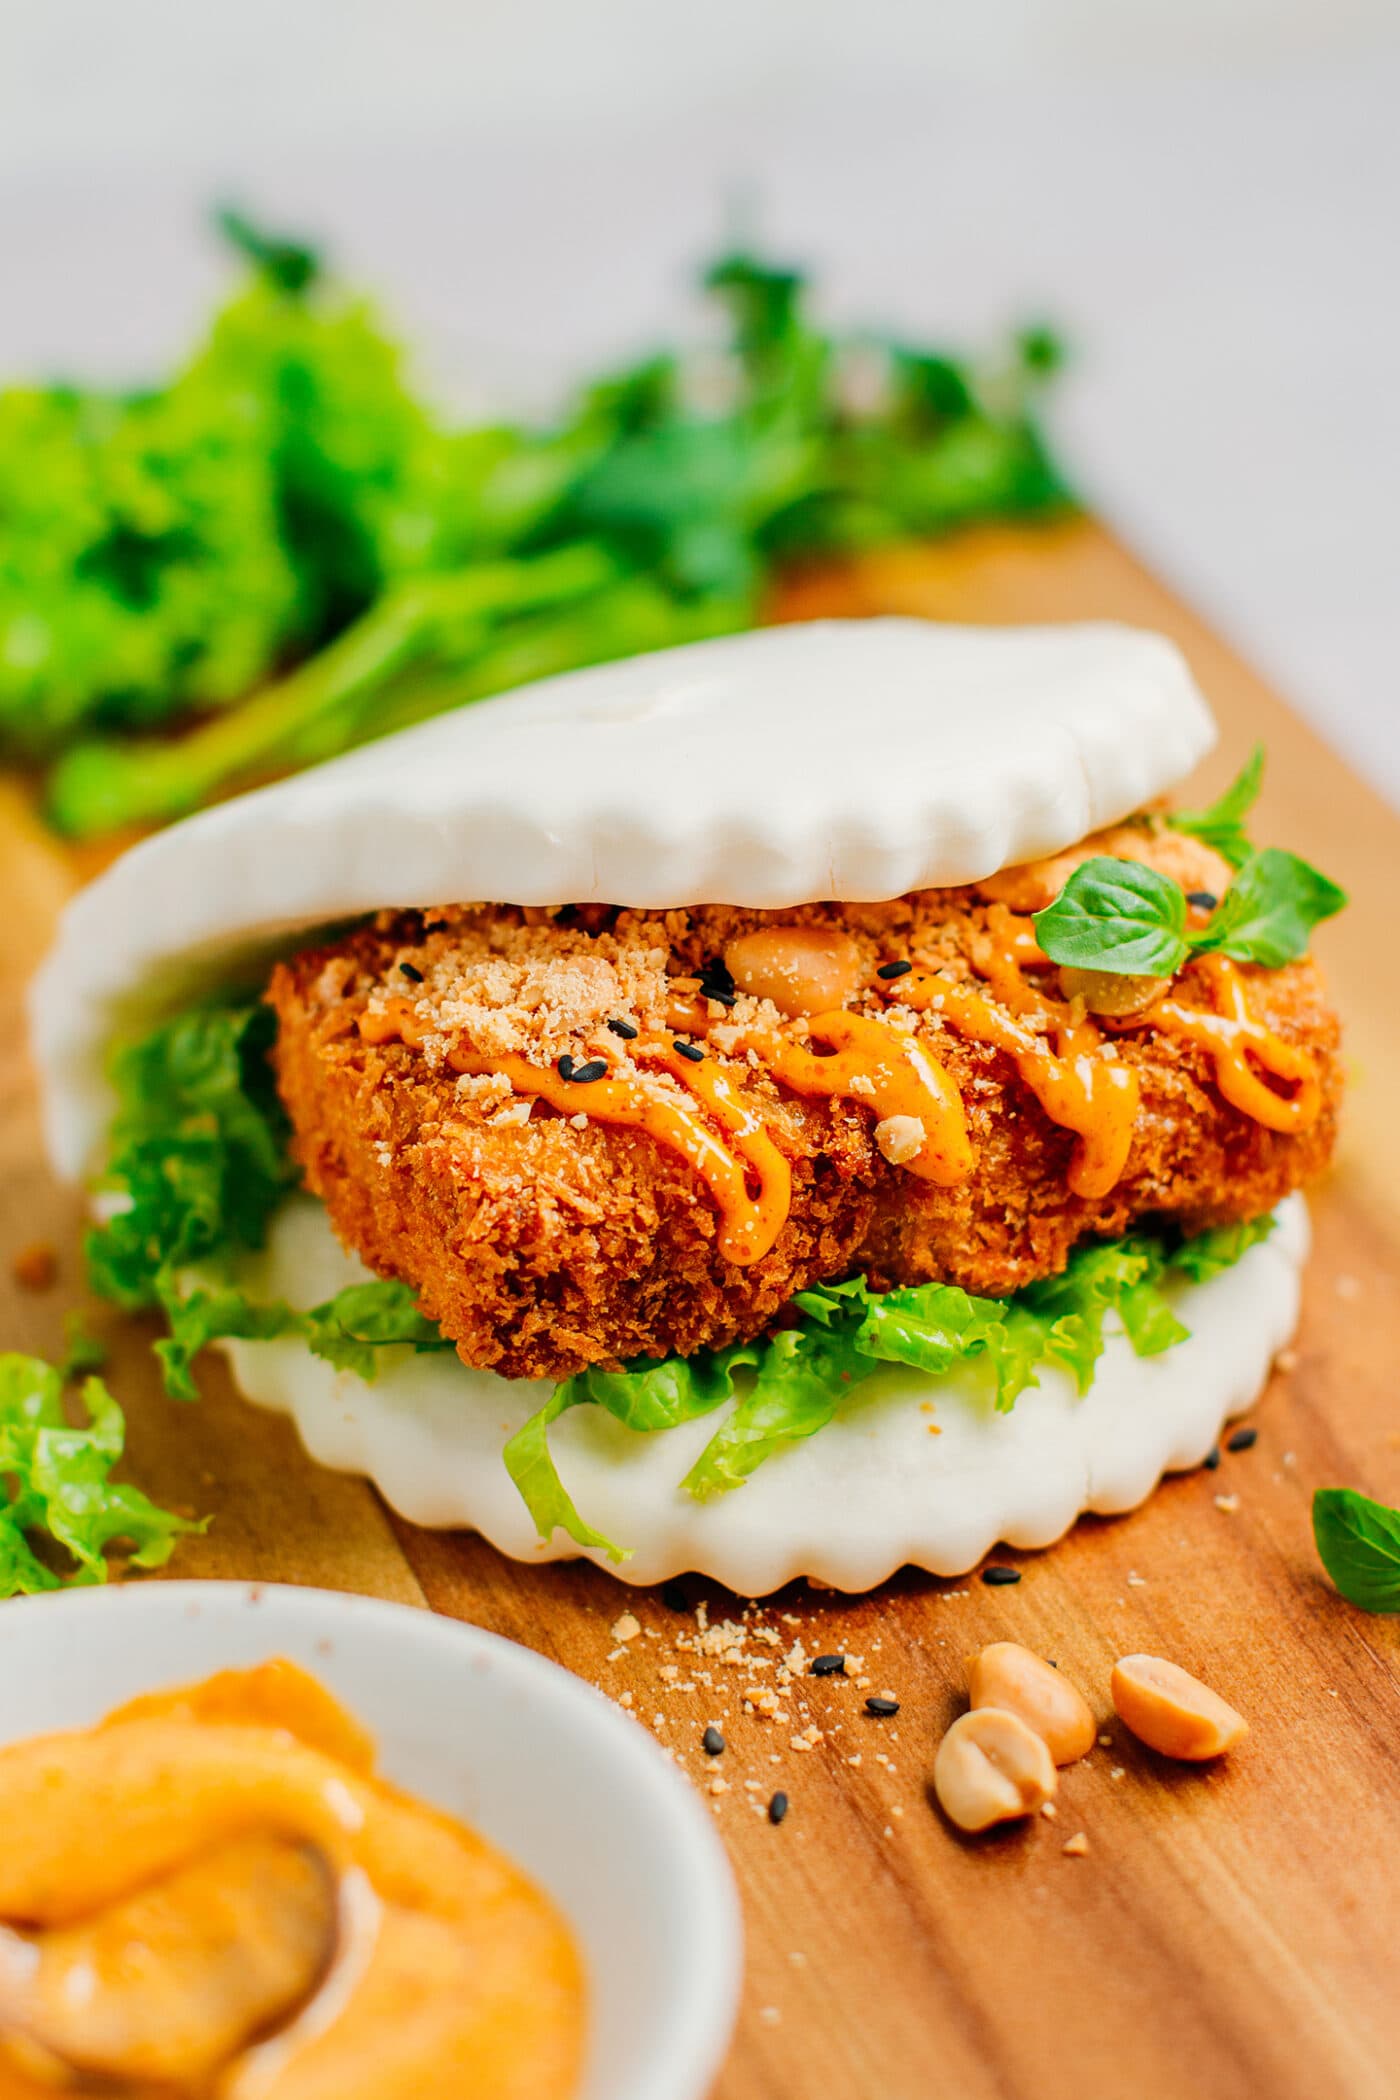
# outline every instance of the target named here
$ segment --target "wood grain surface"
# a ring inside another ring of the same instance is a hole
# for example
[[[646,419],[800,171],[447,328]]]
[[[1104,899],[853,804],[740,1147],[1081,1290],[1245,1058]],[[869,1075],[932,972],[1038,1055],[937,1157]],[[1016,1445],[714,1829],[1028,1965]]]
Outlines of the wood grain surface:
[[[95,1316],[114,1348],[110,1379],[130,1412],[132,1469],[157,1496],[215,1517],[207,1537],[182,1548],[174,1573],[312,1582],[423,1603],[534,1645],[626,1700],[705,1790],[741,1881],[749,1939],[745,2008],[717,2100],[1378,2100],[1400,2090],[1400,1624],[1359,1614],[1334,1596],[1314,1560],[1307,1512],[1314,1485],[1347,1483],[1400,1502],[1399,1119],[1390,1076],[1396,1010],[1387,893],[1400,868],[1400,821],[1204,626],[1094,525],[989,534],[792,585],[778,612],[901,610],[983,622],[1114,616],[1168,630],[1185,645],[1220,720],[1223,743],[1199,785],[1214,791],[1262,737],[1271,757],[1257,832],[1308,854],[1353,891],[1352,910],[1319,940],[1348,1026],[1353,1088],[1342,1157],[1315,1205],[1317,1240],[1294,1365],[1276,1375],[1258,1413],[1256,1447],[1168,1485],[1137,1515],[1085,1524],[1048,1554],[1005,1557],[1023,1570],[1015,1588],[906,1576],[861,1600],[795,1586],[741,1621],[742,1604],[697,1578],[675,1593],[633,1592],[592,1567],[518,1568],[473,1538],[422,1534],[389,1515],[369,1488],[312,1467],[286,1426],[244,1405],[212,1365],[197,1408],[160,1398],[141,1324]],[[954,1837],[928,1799],[933,1745],[959,1704],[964,1654],[999,1636],[1022,1640],[1070,1672],[1105,1716],[1109,1666],[1125,1650],[1162,1652],[1204,1675],[1251,1718],[1250,1740],[1217,1770],[1168,1769],[1110,1723],[1111,1742],[1063,1775],[1058,1817],[979,1841]],[[65,1310],[82,1299],[77,1199],[55,1188],[41,1162],[23,1046],[20,992],[75,875],[11,791],[1,802],[0,1283],[4,1346],[58,1352]],[[805,1677],[783,1688],[784,1722],[743,1711],[791,1642],[863,1656],[867,1683]],[[11,1282],[11,1258],[34,1241],[60,1250],[58,1285],[28,1294]],[[712,1625],[743,1623],[730,1659],[696,1652],[700,1604]],[[865,1689],[893,1691],[903,1703],[895,1721],[865,1716]],[[698,1739],[713,1720],[729,1746],[711,1762]],[[792,1801],[780,1828],[763,1811],[776,1787]],[[641,1631],[614,1639],[623,1611]]]

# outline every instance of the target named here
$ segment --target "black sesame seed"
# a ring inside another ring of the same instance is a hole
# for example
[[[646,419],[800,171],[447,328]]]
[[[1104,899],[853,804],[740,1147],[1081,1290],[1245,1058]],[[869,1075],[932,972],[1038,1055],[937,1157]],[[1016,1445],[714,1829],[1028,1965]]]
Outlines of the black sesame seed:
[[[711,959],[704,964],[700,978],[700,990],[705,997],[727,1006],[733,1006],[737,997],[737,988],[731,972],[721,957]]]
[[[633,1040],[637,1038],[639,1031],[632,1023],[619,1018],[610,1018],[606,1024],[609,1030],[623,1040]]]
[[[564,1053],[558,1058],[556,1067],[561,1077],[566,1081],[571,1081],[574,1077],[574,1061],[570,1053]]]
[[[884,980],[892,980],[900,978],[912,972],[912,964],[906,960],[902,960],[889,963],[879,967],[877,973],[878,977]]]
[[[784,1820],[789,1808],[789,1798],[784,1791],[776,1791],[771,1798],[768,1807],[768,1818],[771,1824],[778,1825]]]
[[[1204,890],[1198,890],[1187,893],[1187,903],[1207,911],[1213,911],[1217,906],[1219,899],[1214,893]]]
[[[596,1058],[574,1068],[569,1076],[576,1084],[589,1084],[604,1077],[608,1069],[606,1059]]]
[[[689,1061],[698,1063],[704,1061],[705,1051],[698,1045],[675,1039],[672,1046],[678,1053]]]
[[[702,1746],[707,1756],[714,1758],[726,1750],[725,1739],[718,1729],[711,1725],[706,1727],[702,1736]]]
[[[411,982],[420,983],[424,982],[424,973],[413,965],[407,962],[400,962],[398,966],[400,973]]]
[[[991,1564],[982,1571],[981,1579],[986,1586],[1008,1586],[1020,1583],[1022,1571],[1005,1565]]]
[[[424,923],[424,934],[430,935],[444,932],[448,930],[448,921],[444,919],[437,919]]]
[[[1203,1462],[1205,1469],[1210,1470],[1216,1470],[1220,1466],[1222,1453],[1219,1446],[1215,1446],[1207,1455]]]
[[[1229,1435],[1226,1448],[1232,1453],[1244,1452],[1252,1448],[1258,1440],[1258,1430],[1254,1427],[1244,1427]]]
[[[665,1586],[661,1593],[663,1604],[672,1612],[688,1614],[690,1608],[685,1591],[679,1584],[672,1583]]]
[[[809,1665],[810,1673],[817,1678],[845,1674],[846,1657],[844,1653],[832,1653],[815,1657]]]
[[[900,1709],[900,1703],[896,1699],[880,1696],[869,1696],[865,1702],[866,1711],[873,1716],[882,1718],[896,1715]]]

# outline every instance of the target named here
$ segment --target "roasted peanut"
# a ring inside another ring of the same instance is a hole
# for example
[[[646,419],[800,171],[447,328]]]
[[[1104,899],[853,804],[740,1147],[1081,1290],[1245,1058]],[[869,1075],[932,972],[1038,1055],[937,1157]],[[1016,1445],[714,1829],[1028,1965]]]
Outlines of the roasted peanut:
[[[837,929],[812,925],[763,927],[728,942],[723,958],[740,992],[771,1001],[790,1019],[844,1007],[861,982],[861,955],[852,937]]]
[[[904,1165],[918,1156],[923,1150],[927,1140],[927,1133],[923,1121],[915,1116],[896,1114],[876,1123],[874,1134],[877,1147],[886,1161],[893,1165]]]
[[[1067,999],[1079,998],[1088,1012],[1111,1018],[1125,1018],[1142,1013],[1152,1006],[1167,988],[1168,979],[1153,976],[1120,974],[1099,970],[1062,965],[1059,972],[1062,994]]]
[[[1056,1793],[1057,1775],[1046,1742],[1015,1713],[994,1707],[984,1707],[959,1716],[943,1737],[934,1762],[934,1786],[939,1802],[951,1821],[966,1832],[981,1831],[999,1822],[1033,1814]]]
[[[1056,1766],[1071,1763],[1086,1755],[1094,1745],[1096,1729],[1092,1713],[1073,1681],[1025,1648],[1013,1642],[995,1642],[967,1660],[971,1709],[998,1708],[1015,1714],[1045,1742]]]
[[[1117,1715],[1136,1737],[1161,1754],[1178,1759],[1196,1761],[1216,1757],[1242,1739],[1249,1730],[1245,1719],[1216,1693],[1173,1662],[1138,1653],[1122,1658],[1113,1669],[1110,1692]]]

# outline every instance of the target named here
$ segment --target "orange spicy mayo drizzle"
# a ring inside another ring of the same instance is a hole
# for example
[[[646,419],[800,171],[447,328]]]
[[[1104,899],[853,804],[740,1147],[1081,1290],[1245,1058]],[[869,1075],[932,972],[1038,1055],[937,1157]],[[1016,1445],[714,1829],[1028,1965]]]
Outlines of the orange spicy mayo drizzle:
[[[740,1049],[752,1049],[766,1069],[794,1092],[815,1096],[850,1098],[871,1107],[878,1121],[897,1114],[914,1117],[924,1125],[925,1139],[921,1152],[905,1163],[906,1170],[943,1186],[952,1186],[969,1176],[974,1163],[961,1097],[955,1083],[912,1034],[896,1031],[877,1018],[835,1009],[806,1018],[807,1036],[830,1046],[832,1055],[819,1056],[794,1039],[765,1030],[737,1031]],[[680,1032],[703,1035],[711,1025],[705,1002],[671,1001],[667,1024]],[[688,1081],[692,1068],[676,1064],[677,1076]]]
[[[1194,1044],[1213,1059],[1218,1090],[1232,1106],[1273,1131],[1294,1135],[1311,1127],[1320,1112],[1323,1094],[1315,1060],[1308,1051],[1285,1042],[1250,1013],[1244,980],[1229,958],[1209,953],[1198,960],[1206,975],[1214,1012],[1203,1012],[1166,999],[1153,1006],[1148,1017],[1159,1030]],[[1283,1094],[1270,1085],[1255,1067],[1292,1090]]]
[[[1090,1200],[1108,1194],[1125,1171],[1141,1094],[1135,1071],[1106,1050],[1102,1033],[1077,1002],[1058,1001],[1027,979],[1025,969],[1048,963],[1025,919],[995,905],[970,959],[994,998],[967,983],[919,967],[877,986],[883,996],[1005,1054],[1050,1119],[1077,1137],[1067,1180],[1075,1194]],[[620,1075],[579,1083],[516,1055],[480,1056],[462,1047],[449,1048],[446,1060],[457,1073],[501,1076],[517,1094],[542,1099],[559,1112],[638,1129],[679,1153],[704,1181],[720,1213],[719,1248],[728,1261],[747,1266],[769,1253],[789,1213],[792,1183],[788,1162],[722,1065],[686,1058],[668,1034],[630,1043],[631,1056],[665,1069],[683,1091],[681,1097],[653,1092]],[[807,1019],[806,1036],[827,1049],[823,1056],[786,1032],[736,1030],[736,1047],[753,1052],[770,1075],[797,1094],[852,1099],[869,1107],[877,1119],[909,1116],[923,1125],[924,1142],[905,1169],[940,1186],[954,1186],[972,1174],[974,1159],[960,1091],[926,1042],[876,1016],[837,1009]],[[1203,1013],[1171,1000],[1158,1001],[1145,1020],[1202,1048],[1213,1058],[1219,1089],[1232,1106],[1276,1131],[1307,1129],[1320,1110],[1321,1090],[1313,1058],[1281,1040],[1251,1015],[1240,975],[1224,957],[1203,957],[1215,1011]],[[397,1038],[417,1050],[427,1038],[408,999],[396,996],[359,1020],[362,1039],[377,1045]],[[668,1029],[702,1038],[712,1025],[707,1001],[676,998],[667,1009]],[[1286,1096],[1266,1083],[1254,1066],[1295,1090]],[[609,1047],[600,1053],[611,1067],[624,1054]]]
[[[1100,1031],[1072,1007],[1038,991],[1022,974],[1022,964],[1045,960],[1029,931],[1004,912],[992,912],[989,934],[974,946],[973,964],[994,990],[999,1005],[968,984],[918,969],[888,984],[888,996],[920,1012],[932,1012],[966,1039],[985,1043],[1007,1055],[1050,1119],[1078,1138],[1068,1177],[1070,1188],[1085,1199],[1103,1196],[1118,1182],[1127,1161],[1139,1102],[1138,1078],[1128,1065],[1104,1055]],[[1049,1025],[1046,1035],[1027,1024],[1036,1019]]]
[[[582,1086],[564,1078],[555,1067],[536,1065],[516,1055],[480,1056],[457,1046],[447,1051],[448,1062],[458,1073],[505,1077],[515,1093],[541,1099],[565,1115],[583,1112],[596,1121],[638,1129],[679,1153],[706,1184],[720,1213],[719,1247],[726,1259],[740,1266],[755,1262],[770,1250],[787,1217],[790,1204],[790,1169],[756,1114],[746,1108],[726,1075],[712,1064],[691,1064],[663,1042],[634,1045],[657,1058],[702,1104],[642,1089],[626,1078],[601,1078]],[[381,1011],[362,1014],[359,1025],[362,1038],[373,1045],[399,1038],[410,1048],[421,1048],[425,1038],[409,1000],[394,997]],[[757,1179],[758,1194],[749,1193],[749,1174]]]
[[[831,1047],[831,1054],[820,1056],[786,1037],[756,1038],[755,1048],[773,1076],[797,1093],[864,1100],[879,1120],[898,1115],[916,1118],[926,1133],[921,1150],[904,1164],[907,1171],[942,1186],[952,1186],[969,1177],[974,1163],[961,1096],[956,1084],[912,1033],[899,1032],[880,1019],[839,1010],[811,1017],[808,1034]]]

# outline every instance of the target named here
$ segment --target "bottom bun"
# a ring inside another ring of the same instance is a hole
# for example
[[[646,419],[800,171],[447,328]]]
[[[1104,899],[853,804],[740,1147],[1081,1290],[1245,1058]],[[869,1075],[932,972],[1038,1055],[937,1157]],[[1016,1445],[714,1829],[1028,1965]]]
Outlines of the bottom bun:
[[[945,1578],[968,1572],[1000,1541],[1017,1548],[1048,1547],[1084,1513],[1117,1514],[1141,1504],[1166,1472],[1199,1466],[1227,1420],[1251,1406],[1296,1324],[1310,1229],[1301,1197],[1280,1206],[1276,1231],[1210,1282],[1172,1286],[1171,1298],[1191,1337],[1158,1357],[1138,1358],[1121,1332],[1109,1335],[1090,1392],[1081,1398],[1065,1373],[1046,1367],[1009,1413],[997,1414],[975,1372],[934,1379],[893,1365],[864,1380],[838,1418],[815,1437],[773,1456],[746,1485],[702,1505],[676,1486],[718,1425],[714,1415],[648,1436],[624,1428],[597,1406],[573,1409],[550,1431],[562,1481],[587,1522],[634,1549],[618,1575],[640,1585],[698,1570],[745,1596],[760,1596],[801,1575],[849,1592],[871,1588],[908,1563]],[[512,1558],[537,1562],[578,1553],[563,1533],[542,1543],[501,1461],[503,1443],[546,1399],[550,1386],[467,1369],[454,1356],[395,1353],[373,1385],[316,1359],[301,1341],[225,1343],[238,1386],[253,1402],[291,1414],[309,1454],[332,1468],[366,1474],[401,1515],[424,1526],[474,1528]],[[249,1290],[306,1307],[369,1274],[337,1245],[321,1204],[300,1196],[278,1214],[266,1249],[244,1275]]]

